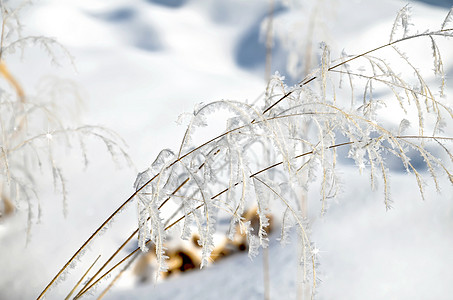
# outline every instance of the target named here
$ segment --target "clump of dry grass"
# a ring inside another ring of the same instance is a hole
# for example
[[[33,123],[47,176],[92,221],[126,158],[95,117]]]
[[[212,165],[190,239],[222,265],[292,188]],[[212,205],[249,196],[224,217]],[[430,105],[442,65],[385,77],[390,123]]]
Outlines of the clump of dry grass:
[[[82,158],[86,166],[88,162],[85,144],[86,139],[90,137],[103,142],[115,161],[121,158],[129,159],[124,149],[124,143],[121,138],[109,129],[98,126],[79,125],[77,120],[79,108],[82,98],[76,85],[70,81],[55,77],[46,77],[40,80],[35,94],[28,93],[21,85],[21,77],[8,69],[8,61],[9,57],[29,47],[41,47],[48,53],[52,62],[58,62],[58,54],[62,54],[72,63],[72,58],[66,49],[55,40],[45,37],[23,36],[19,15],[21,10],[27,3],[11,9],[6,3],[0,2],[1,20],[0,49],[0,142],[0,218],[4,218],[14,213],[17,207],[25,206],[28,213],[28,241],[32,224],[41,218],[41,209],[39,199],[38,185],[36,178],[42,177],[46,172],[50,173],[55,189],[61,192],[63,200],[62,211],[66,215],[68,211],[67,190],[64,169],[60,166],[58,153],[63,148],[75,147],[80,149]]]
[[[267,227],[269,223],[268,214],[273,211],[281,211],[281,241],[286,242],[290,229],[299,235],[300,261],[304,284],[308,285],[313,299],[318,281],[316,273],[318,262],[317,250],[311,242],[303,205],[295,192],[297,188],[308,189],[318,179],[323,214],[329,208],[329,199],[336,196],[339,189],[337,148],[348,147],[350,156],[361,171],[366,169],[370,175],[370,184],[373,189],[379,181],[383,186],[385,208],[390,208],[392,203],[387,158],[392,155],[400,159],[407,172],[414,175],[423,198],[427,175],[415,168],[408,155],[409,149],[417,152],[423,159],[433,184],[439,189],[439,176],[446,175],[453,184],[451,161],[444,160],[444,156],[452,158],[449,143],[453,137],[443,133],[447,124],[453,121],[453,113],[444,95],[446,79],[437,38],[452,38],[451,10],[438,30],[412,34],[409,30],[409,9],[405,6],[398,14],[392,28],[388,43],[356,55],[344,55],[337,60],[331,60],[329,47],[323,44],[320,66],[293,87],[286,86],[283,77],[277,74],[271,78],[261,103],[252,105],[237,101],[218,101],[196,107],[187,122],[187,128],[178,151],[163,150],[149,168],[137,176],[135,191],[86,241],[50,282],[37,299],[42,298],[75,261],[80,258],[87,247],[129,203],[136,201],[139,215],[137,228],[79,291],[74,298],[80,298],[121,265],[128,264],[139,252],[153,249],[157,258],[157,274],[166,270],[166,253],[165,244],[169,229],[179,226],[180,238],[187,239],[194,230],[199,235],[202,248],[201,266],[208,264],[214,246],[213,235],[216,231],[216,221],[222,216],[228,216],[230,223],[227,235],[234,236],[235,228],[246,234],[249,246],[249,252],[252,256],[268,245]],[[407,42],[415,39],[426,39],[433,52],[433,60],[440,90],[436,93],[417,67],[400,48]],[[226,111],[230,114],[224,131],[197,146],[191,141],[200,129],[209,125],[206,117],[219,111]],[[251,230],[251,224],[242,217],[246,207],[257,205],[258,230]],[[139,247],[112,264],[120,252],[137,235]],[[390,54],[403,63],[404,67],[395,69],[379,52],[390,49]],[[351,99],[346,100],[337,91],[345,76],[349,82]],[[395,112],[394,103],[399,110],[397,122],[389,122],[382,117]],[[427,150],[435,145],[443,154],[434,154]],[[386,92],[391,96],[377,97],[375,91]],[[170,203],[175,204],[170,212],[166,210]],[[412,128],[410,120],[415,120],[416,125]],[[347,141],[339,142],[345,136]]]

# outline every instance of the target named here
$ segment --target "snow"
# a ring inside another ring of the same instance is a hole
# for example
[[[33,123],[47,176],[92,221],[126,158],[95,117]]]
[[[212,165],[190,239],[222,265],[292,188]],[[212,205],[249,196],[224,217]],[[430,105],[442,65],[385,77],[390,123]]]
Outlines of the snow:
[[[0,299],[29,299],[37,296],[49,281],[93,231],[132,193],[137,171],[147,169],[161,149],[168,148],[177,150],[185,129],[175,123],[180,114],[192,110],[196,103],[227,99],[253,102],[265,89],[263,64],[248,66],[240,63],[247,55],[238,45],[256,47],[256,42],[246,39],[256,34],[267,8],[261,1],[171,1],[172,5],[161,5],[162,1],[47,0],[34,3],[21,15],[27,34],[55,37],[75,58],[75,72],[68,60],[61,57],[62,67],[50,67],[45,53],[41,49],[27,50],[23,61],[13,56],[7,66],[20,80],[28,93],[32,93],[41,76],[51,74],[70,78],[80,86],[85,102],[80,118],[83,123],[101,125],[114,130],[126,140],[134,166],[118,168],[110,159],[103,146],[93,141],[88,141],[88,169],[81,167],[83,159],[76,150],[71,150],[62,163],[69,189],[68,216],[64,218],[61,196],[54,193],[51,179],[38,178],[43,216],[40,223],[33,226],[31,240],[26,247],[26,209],[0,224]],[[320,217],[319,193],[314,190],[309,192],[312,236],[320,265],[318,291],[318,299],[449,299],[453,291],[453,238],[451,231],[453,224],[452,188],[448,180],[442,181],[443,193],[439,195],[428,186],[427,201],[421,202],[415,178],[398,172],[391,175],[393,210],[385,211],[382,188],[376,192],[370,192],[368,176],[345,164],[343,170],[344,192],[324,216]],[[250,260],[247,255],[238,254],[206,268],[154,284],[137,286],[129,273],[106,295],[107,299],[263,299],[262,255]],[[405,5],[405,1],[333,0],[333,17],[326,21],[331,32],[327,41],[332,50],[331,57],[337,57],[343,49],[352,54],[388,42],[392,22],[398,10]],[[296,242],[282,248],[276,240],[279,235],[270,235],[270,299],[295,299],[298,283]],[[90,262],[99,254],[108,255],[137,227],[135,204],[131,206],[109,226],[108,230],[80,260]],[[448,10],[443,6],[433,6],[412,0],[413,23],[422,28],[439,26]],[[84,270],[75,269],[68,274],[69,279],[51,290],[47,299],[62,299],[70,289],[72,283]],[[423,68],[432,69],[430,46],[416,60],[427,61]],[[453,51],[443,51],[446,70],[453,70]],[[48,141],[53,143],[52,128],[46,128]]]

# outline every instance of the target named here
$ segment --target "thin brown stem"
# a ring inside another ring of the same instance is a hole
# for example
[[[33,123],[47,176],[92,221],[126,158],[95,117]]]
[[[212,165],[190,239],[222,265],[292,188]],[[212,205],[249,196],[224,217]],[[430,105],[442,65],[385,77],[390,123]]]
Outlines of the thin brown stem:
[[[432,32],[427,32],[410,36],[385,44],[362,53],[358,55],[353,56],[350,58],[340,62],[333,66],[329,67],[327,71],[332,71],[332,70],[348,63],[359,58],[367,55],[371,53],[407,40],[410,40],[416,38],[437,35],[441,35],[442,32],[448,32],[453,31],[453,29],[446,29]],[[270,110],[293,93],[296,90],[291,90],[284,95],[278,100],[263,111],[263,115]],[[306,85],[311,82],[317,78],[317,76],[313,76],[298,83],[298,89]]]
[[[97,280],[87,288],[77,297],[81,296],[94,286],[101,280],[129,258],[140,250],[140,248],[136,248],[135,250],[130,253],[114,266],[105,273]],[[395,138],[400,139],[435,139],[433,140],[440,139],[453,140],[453,138],[446,137],[414,136],[395,136]],[[283,160],[252,174],[248,177],[252,178],[266,171],[275,167],[283,164]],[[326,147],[326,149],[331,149],[355,143],[351,141],[337,144]],[[179,218],[169,225],[165,227],[165,231],[169,229],[184,219],[187,215],[184,215]],[[217,194],[211,197],[211,201],[219,197],[223,194],[227,192],[230,188],[226,188]],[[314,151],[310,151],[301,154],[294,157],[294,159],[300,158],[314,153]],[[195,209],[188,213],[188,215],[192,214],[196,210],[204,206],[204,202],[203,204],[198,205]],[[240,181],[231,186],[236,186],[240,184]],[[145,243],[147,244],[151,242],[150,240]]]
[[[36,300],[42,299],[45,294],[49,289],[56,281],[60,276],[69,266],[79,255],[94,238],[94,237],[98,235],[102,230],[114,217],[120,211],[144,188],[157,177],[157,174],[142,186],[138,189],[122,204],[108,217],[84,243],[60,270],[41,293]]]
[[[141,187],[134,192],[118,209],[114,211],[84,243],[61,269],[45,288],[38,297],[38,300],[42,299],[44,295],[68,267],[81,253],[86,247],[113,218],[115,216],[144,188],[160,174],[157,174]],[[376,51],[396,44],[405,41],[416,38],[427,36],[445,35],[444,32],[451,32],[453,29],[443,29],[443,30],[418,34],[411,36],[405,37],[367,51],[340,62],[335,65],[328,68],[328,71],[330,71],[352,61]],[[230,130],[212,139],[193,149],[177,159],[166,168],[168,168],[172,166],[182,159],[190,155],[196,151],[222,137],[246,127],[251,124],[247,124]],[[296,90],[291,90],[274,103],[264,110],[262,114],[264,114],[269,111],[279,103],[292,94]],[[318,77],[314,76],[299,83],[299,87],[306,85]],[[436,137],[407,136],[403,138],[438,138]],[[298,155],[296,158],[304,156],[313,153],[313,151]],[[272,168],[281,164],[283,162],[272,165]],[[337,147],[337,144],[329,147],[330,148]],[[257,123],[254,119],[251,123]],[[342,145],[351,144],[349,143],[343,143]],[[444,138],[449,140],[453,138]],[[270,169],[269,166],[266,170]]]
[[[76,298],[83,294],[91,282],[95,281],[94,280],[102,271],[113,259],[129,242],[137,233],[138,231],[138,229],[134,231],[126,240],[110,257],[103,265],[91,278],[84,286],[79,292],[76,296]]]
[[[102,280],[104,278],[108,275],[120,265],[126,261],[132,256],[137,253],[140,249],[138,246],[135,250],[130,253],[116,264],[111,268],[107,271],[94,282],[79,295],[74,298],[74,300],[78,299],[82,296],[89,290]],[[150,240],[145,244],[147,244],[152,240]]]
[[[101,256],[100,254],[95,261],[93,263],[87,270],[80,279],[70,292],[66,297],[65,300],[69,300],[72,295],[74,292],[84,279],[92,268],[94,266]]]
[[[165,227],[165,231],[169,229],[178,223],[185,218],[186,215],[184,215],[178,219],[171,224]],[[188,213],[188,215],[200,208],[204,206],[204,203],[203,203],[198,206],[192,211]],[[211,199],[213,199],[212,197]]]
[[[173,196],[191,179],[189,178],[188,178],[174,190],[170,197],[169,197],[164,201],[163,202],[158,208],[160,210],[171,198]]]
[[[113,259],[138,232],[140,228],[137,228],[129,237],[114,253],[105,263],[96,273],[85,285],[83,289],[78,293],[76,297],[78,297],[86,291],[88,286],[102,271]],[[191,179],[187,178],[184,182],[177,187],[172,193],[170,197],[169,197],[160,205],[159,209],[173,196]],[[149,217],[148,220],[150,219]]]
[[[104,290],[97,299],[97,300],[101,300],[113,286],[115,282],[117,282],[120,278],[123,273],[124,275],[124,273],[140,254],[141,253],[136,253],[136,254],[133,258],[129,260],[125,267],[118,273],[112,281]]]

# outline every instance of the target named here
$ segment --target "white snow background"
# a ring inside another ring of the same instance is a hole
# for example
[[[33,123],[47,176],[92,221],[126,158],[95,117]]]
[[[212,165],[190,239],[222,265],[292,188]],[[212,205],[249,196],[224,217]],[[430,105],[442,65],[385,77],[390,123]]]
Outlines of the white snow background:
[[[82,123],[106,126],[124,138],[135,167],[116,167],[102,145],[96,142],[88,143],[88,156],[90,163],[86,171],[82,166],[82,158],[77,150],[69,152],[62,163],[69,189],[69,216],[63,218],[61,196],[54,192],[51,178],[37,178],[43,214],[41,222],[33,226],[30,244],[25,246],[26,209],[0,224],[0,299],[35,299],[49,281],[86,239],[133,191],[133,185],[137,172],[146,169],[162,148],[177,149],[185,130],[175,124],[178,115],[191,110],[196,103],[225,99],[254,101],[265,89],[262,45],[257,41],[259,26],[268,9],[267,1],[211,0],[134,1],[116,0],[47,0],[37,1],[20,15],[26,33],[54,37],[67,48],[75,58],[76,70],[62,57],[61,67],[51,67],[45,53],[39,49],[26,50],[24,58],[8,61],[8,67],[17,77],[27,92],[31,93],[41,76],[51,74],[76,81],[84,96],[85,104],[80,118]],[[320,217],[316,202],[320,195],[315,189],[309,193],[312,240],[321,251],[317,299],[453,299],[453,210],[451,185],[444,179],[442,195],[437,194],[428,186],[427,201],[421,200],[414,178],[399,171],[396,165],[391,179],[392,185],[393,209],[386,212],[381,192],[371,192],[367,175],[362,175],[352,166],[343,161],[343,192],[324,217]],[[104,299],[263,299],[262,260],[258,256],[252,261],[245,255],[237,255],[208,267],[155,284],[137,286],[127,274]],[[387,42],[392,24],[398,10],[408,3],[397,0],[335,0],[332,4],[327,26],[330,30],[327,42],[337,55],[344,49],[350,54],[364,51]],[[270,299],[295,299],[297,287],[297,251],[294,244],[282,248],[272,235],[270,246]],[[111,253],[136,226],[135,209],[132,204],[82,259],[90,263],[99,253]],[[433,5],[414,1],[409,3],[412,7],[414,24],[421,28],[438,28],[448,10],[449,1],[430,1]],[[82,270],[76,269],[67,276],[70,280],[62,282],[48,293],[47,299],[63,299]],[[444,54],[445,69],[451,77],[453,73],[452,43]],[[421,53],[417,63],[431,68],[431,52]],[[283,59],[276,56],[274,70],[283,66]],[[446,95],[452,95],[451,83]]]

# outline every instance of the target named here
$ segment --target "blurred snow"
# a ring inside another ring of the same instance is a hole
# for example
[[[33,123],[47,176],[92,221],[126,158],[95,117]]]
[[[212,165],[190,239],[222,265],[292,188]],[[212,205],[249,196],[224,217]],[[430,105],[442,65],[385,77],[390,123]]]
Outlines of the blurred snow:
[[[38,49],[26,51],[24,60],[12,59],[7,64],[29,93],[33,93],[40,76],[50,74],[71,78],[79,84],[86,98],[84,113],[80,117],[83,123],[101,125],[117,131],[126,141],[135,167],[118,169],[110,160],[104,148],[95,142],[87,143],[90,165],[85,172],[81,166],[82,160],[77,151],[71,151],[63,165],[68,182],[70,197],[68,218],[63,218],[61,198],[53,193],[52,182],[44,177],[37,179],[41,184],[42,222],[33,226],[31,243],[25,248],[26,214],[20,213],[0,224],[0,299],[29,299],[37,296],[57,271],[102,221],[132,193],[137,170],[145,170],[162,148],[176,149],[185,131],[174,122],[181,113],[191,111],[195,103],[226,99],[254,101],[264,90],[264,46],[259,41],[259,27],[268,10],[263,1],[216,0],[206,1],[191,0],[151,1],[48,0],[37,2],[22,14],[26,33],[55,37],[75,56],[76,73],[64,59],[60,68],[49,67],[45,52]],[[453,210],[451,185],[445,181],[443,193],[439,195],[430,190],[427,202],[421,202],[414,178],[399,172],[391,177],[394,208],[386,213],[381,192],[370,193],[368,177],[344,165],[344,193],[330,208],[326,216],[319,217],[318,203],[319,195],[315,189],[309,193],[312,228],[312,239],[320,249],[319,299],[450,299],[453,292]],[[244,255],[238,255],[203,270],[154,285],[136,287],[127,278],[109,293],[107,299],[263,299],[263,288],[261,256],[251,261]],[[332,0],[333,16],[327,20],[333,56],[338,56],[343,48],[350,54],[387,42],[393,20],[397,12],[407,2],[396,0]],[[281,248],[273,237],[270,248],[271,299],[295,299],[297,281],[295,244]],[[84,258],[90,261],[100,253],[110,253],[136,226],[134,206],[116,219],[112,227]],[[443,21],[451,1],[422,1],[436,6],[411,1],[416,26],[433,28]],[[48,299],[62,299],[72,282],[63,282],[49,294]],[[450,77],[453,69],[453,51],[443,54]],[[275,67],[284,68],[283,58],[275,57]],[[282,46],[277,43],[277,54],[283,54]],[[71,271],[75,279],[81,270]],[[285,14],[284,8],[277,8],[277,13]],[[420,52],[420,58],[423,62],[426,53]],[[425,68],[433,68],[427,60]]]
[[[418,0],[418,1],[431,5],[435,6],[439,6],[443,7],[447,9],[451,8],[453,5],[453,1],[449,0]],[[412,2],[414,2],[413,0]]]

